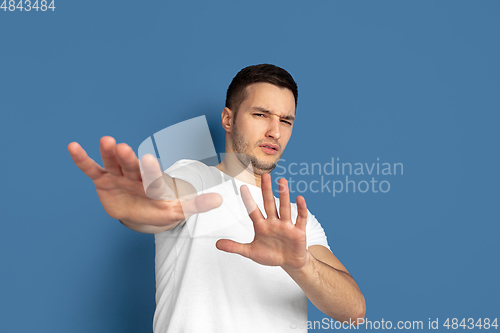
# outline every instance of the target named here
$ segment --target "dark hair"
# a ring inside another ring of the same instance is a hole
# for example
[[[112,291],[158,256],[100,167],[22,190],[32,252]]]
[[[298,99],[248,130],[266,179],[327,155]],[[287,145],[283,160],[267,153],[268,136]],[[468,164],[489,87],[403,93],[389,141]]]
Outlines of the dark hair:
[[[226,96],[226,102],[225,106],[236,113],[240,105],[246,98],[246,87],[254,83],[264,82],[272,84],[281,88],[287,88],[293,93],[295,101],[295,106],[297,106],[298,94],[298,87],[292,76],[285,70],[277,66],[270,64],[260,64],[258,65],[248,66],[239,71],[232,81],[228,88]]]

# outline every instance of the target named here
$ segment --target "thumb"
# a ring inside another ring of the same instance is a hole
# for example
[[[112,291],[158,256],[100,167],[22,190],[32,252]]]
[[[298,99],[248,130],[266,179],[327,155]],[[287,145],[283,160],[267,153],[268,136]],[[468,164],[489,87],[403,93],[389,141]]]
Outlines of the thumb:
[[[244,257],[249,258],[250,258],[250,244],[244,244],[236,242],[231,240],[225,239],[221,239],[216,242],[216,247],[220,250],[226,252],[238,254]]]
[[[201,213],[209,211],[218,207],[222,204],[222,195],[215,193],[209,193],[207,194],[202,194],[190,199],[180,199],[180,201],[184,215],[188,218],[190,216],[194,214]]]

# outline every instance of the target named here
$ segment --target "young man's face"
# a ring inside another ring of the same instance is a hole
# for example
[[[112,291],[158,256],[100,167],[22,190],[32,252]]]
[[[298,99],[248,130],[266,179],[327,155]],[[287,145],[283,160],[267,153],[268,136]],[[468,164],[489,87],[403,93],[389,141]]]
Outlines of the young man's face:
[[[254,83],[246,87],[247,97],[241,104],[234,120],[230,135],[232,143],[232,152],[246,155],[252,163],[253,171],[258,174],[270,172],[274,169],[283,153],[286,146],[291,136],[295,114],[295,101],[293,93],[288,89],[278,87],[268,83]],[[245,163],[248,161],[241,161]]]

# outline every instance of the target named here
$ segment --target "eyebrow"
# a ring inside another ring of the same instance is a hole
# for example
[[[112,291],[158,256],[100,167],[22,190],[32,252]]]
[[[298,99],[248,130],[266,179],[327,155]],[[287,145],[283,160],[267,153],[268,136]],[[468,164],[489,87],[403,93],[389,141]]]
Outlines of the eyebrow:
[[[274,113],[269,110],[262,107],[253,107],[251,108],[260,112],[268,114],[275,115],[283,119],[288,120],[294,121],[295,117],[291,115],[286,115],[288,116],[281,117]]]

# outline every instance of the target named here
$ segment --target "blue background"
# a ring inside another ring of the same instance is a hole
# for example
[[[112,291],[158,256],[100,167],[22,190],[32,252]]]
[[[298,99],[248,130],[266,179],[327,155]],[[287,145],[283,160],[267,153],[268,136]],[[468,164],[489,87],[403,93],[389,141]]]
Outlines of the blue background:
[[[372,163],[376,161],[404,164],[404,175],[388,176],[392,189],[387,193],[342,193],[333,198],[331,193],[304,193],[309,208],[325,228],[332,250],[355,278],[366,298],[368,320],[422,320],[427,330],[428,319],[499,317],[499,279],[499,142],[500,78],[499,61],[500,3],[496,1],[251,1],[56,1],[55,12],[0,12],[0,96],[2,160],[0,255],[0,332],[151,332],[154,307],[154,237],[130,231],[104,213],[91,181],[74,165],[67,151],[68,142],[77,141],[100,163],[99,138],[108,134],[136,149],[145,138],[166,127],[198,115],[206,115],[217,151],[223,151],[224,135],[219,123],[227,86],[238,70],[250,64],[272,63],[288,69],[299,84],[298,118],[284,158],[287,162],[329,162],[332,156],[346,162]],[[310,304],[309,320],[321,320],[324,316]]]

